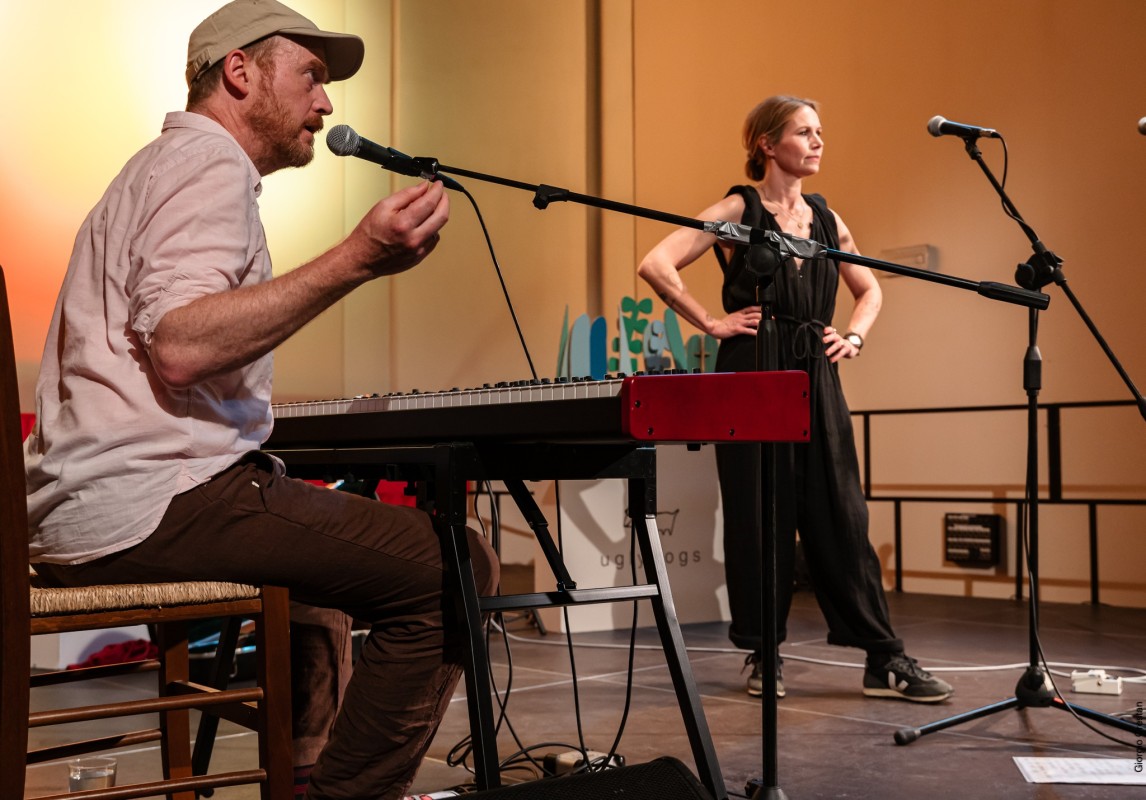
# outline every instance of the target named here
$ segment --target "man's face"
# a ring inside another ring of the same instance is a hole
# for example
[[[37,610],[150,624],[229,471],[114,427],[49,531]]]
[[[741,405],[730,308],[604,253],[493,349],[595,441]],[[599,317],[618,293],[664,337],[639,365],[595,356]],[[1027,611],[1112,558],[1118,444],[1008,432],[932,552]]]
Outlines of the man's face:
[[[292,39],[280,38],[265,69],[259,69],[257,87],[248,119],[259,145],[255,161],[261,174],[265,175],[282,168],[304,166],[313,159],[315,135],[323,126],[322,117],[332,112],[332,106],[324,88],[328,78],[322,42],[309,42],[305,45]]]

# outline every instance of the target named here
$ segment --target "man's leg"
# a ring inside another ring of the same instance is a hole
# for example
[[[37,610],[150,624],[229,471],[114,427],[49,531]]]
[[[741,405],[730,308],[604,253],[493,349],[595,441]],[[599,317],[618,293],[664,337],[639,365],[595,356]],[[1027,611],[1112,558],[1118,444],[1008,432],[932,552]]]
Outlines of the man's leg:
[[[240,463],[201,486],[175,498],[158,529],[143,543],[125,552],[67,569],[69,583],[212,579],[288,586],[296,602],[338,609],[372,626],[349,685],[330,740],[312,773],[309,798],[399,798],[413,777],[460,674],[462,631],[453,614],[441,544],[426,514],[315,486],[278,474],[270,460],[260,454]],[[497,561],[485,540],[470,531],[470,545],[479,593],[491,593],[497,581]]]
[[[295,770],[295,796],[302,797],[305,793],[311,773],[321,751],[327,742],[337,713],[342,704],[346,687],[351,675],[351,617],[340,611],[291,602],[292,741]]]

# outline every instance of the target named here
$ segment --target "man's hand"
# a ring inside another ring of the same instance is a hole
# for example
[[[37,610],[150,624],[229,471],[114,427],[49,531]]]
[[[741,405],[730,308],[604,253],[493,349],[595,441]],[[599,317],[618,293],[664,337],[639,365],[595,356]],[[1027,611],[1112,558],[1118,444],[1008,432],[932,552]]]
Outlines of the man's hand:
[[[356,259],[376,277],[400,273],[418,264],[432,251],[439,241],[439,232],[449,219],[449,200],[440,182],[428,182],[401,190],[377,203],[358,224],[345,243],[351,249]]]

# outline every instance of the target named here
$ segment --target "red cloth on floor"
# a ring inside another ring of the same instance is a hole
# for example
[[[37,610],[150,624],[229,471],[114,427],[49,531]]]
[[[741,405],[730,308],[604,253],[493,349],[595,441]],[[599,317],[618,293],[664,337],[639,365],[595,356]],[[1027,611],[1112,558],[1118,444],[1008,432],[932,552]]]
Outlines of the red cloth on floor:
[[[156,658],[158,654],[158,648],[154,643],[146,640],[139,639],[110,644],[93,654],[82,663],[67,665],[69,670],[103,665],[124,663]]]

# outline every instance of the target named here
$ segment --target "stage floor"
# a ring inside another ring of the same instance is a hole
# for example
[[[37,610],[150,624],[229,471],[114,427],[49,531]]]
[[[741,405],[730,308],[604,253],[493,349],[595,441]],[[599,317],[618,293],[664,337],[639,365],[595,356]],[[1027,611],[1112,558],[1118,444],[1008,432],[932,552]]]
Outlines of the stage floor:
[[[1029,658],[1027,605],[1006,601],[915,595],[889,595],[893,623],[911,655],[955,685],[955,694],[941,705],[866,698],[861,695],[862,652],[826,646],[824,623],[810,591],[796,593],[788,641],[781,646],[787,697],[778,702],[779,785],[791,800],[815,798],[1062,798],[1066,800],[1112,800],[1143,791],[1125,786],[1067,785],[1040,786],[1026,783],[1013,759],[1027,757],[1135,759],[1135,749],[1110,743],[1058,708],[1007,710],[927,736],[906,747],[894,744],[894,731],[921,725],[1010,698]],[[1068,675],[1073,665],[1146,668],[1146,610],[1043,603],[1040,629],[1043,648],[1066,700],[1108,714],[1131,714],[1146,701],[1146,683],[1124,683],[1122,695],[1073,694]],[[727,788],[733,797],[743,794],[746,782],[762,774],[761,703],[744,693],[743,654],[730,650],[722,623],[685,626],[690,657]],[[513,685],[507,712],[516,738],[540,760],[547,753],[568,752],[556,743],[577,745],[578,735],[568,650],[560,633],[542,636],[525,619],[510,623]],[[654,646],[636,652],[631,708],[618,751],[631,764],[671,755],[692,766],[691,754],[655,630],[638,630],[638,644]],[[628,631],[578,634],[574,638],[583,737],[586,748],[606,753],[613,744],[625,703]],[[468,734],[464,687],[460,687],[413,786],[422,793],[445,789],[473,780],[463,767],[448,765],[451,750]],[[253,762],[253,738],[223,725],[215,765],[240,768]],[[62,763],[30,769],[28,795],[61,789],[67,778]],[[121,756],[121,775],[126,777],[157,757],[145,748]],[[509,673],[504,646],[496,639],[491,653],[499,688],[505,687]],[[218,800],[256,799],[256,789],[241,787],[216,791]],[[503,759],[520,748],[504,724],[499,735],[499,753]],[[109,694],[131,694],[131,680],[107,684]],[[1133,743],[1133,734],[1092,722],[1104,732]],[[505,772],[506,782],[530,778],[526,769]]]

